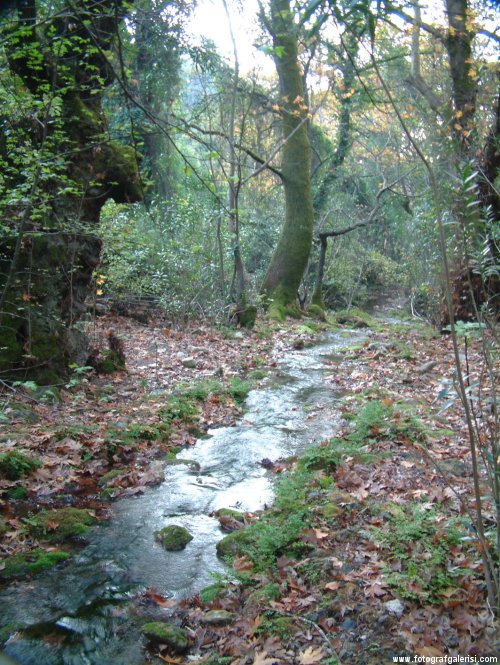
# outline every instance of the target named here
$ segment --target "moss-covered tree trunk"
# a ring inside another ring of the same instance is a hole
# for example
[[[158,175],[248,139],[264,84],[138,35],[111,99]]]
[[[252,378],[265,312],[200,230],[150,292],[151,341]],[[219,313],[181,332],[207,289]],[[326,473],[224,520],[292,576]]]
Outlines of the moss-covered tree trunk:
[[[11,15],[3,15],[4,56],[10,70],[8,85],[12,91],[12,101],[0,119],[7,131],[0,142],[0,156],[4,176],[0,184],[0,378],[33,378],[41,383],[54,383],[66,375],[70,361],[82,364],[86,358],[85,339],[77,324],[85,310],[85,301],[93,272],[99,263],[101,243],[96,233],[101,208],[109,198],[122,202],[139,201],[142,195],[135,150],[110,140],[101,107],[103,91],[113,81],[113,73],[107,59],[120,18],[121,2],[113,0],[77,0],[64,12],[47,17],[47,5],[35,0],[19,0]],[[23,101],[17,109],[15,95]]]
[[[274,58],[279,78],[281,98],[280,102],[284,143],[282,154],[282,175],[285,197],[285,220],[278,243],[263,283],[262,290],[268,300],[270,316],[283,319],[287,311],[292,312],[296,309],[296,297],[311,249],[314,217],[311,190],[311,151],[306,122],[309,110],[304,102],[304,82],[298,57],[298,37],[289,0],[270,0],[270,15],[266,25],[273,39]]]

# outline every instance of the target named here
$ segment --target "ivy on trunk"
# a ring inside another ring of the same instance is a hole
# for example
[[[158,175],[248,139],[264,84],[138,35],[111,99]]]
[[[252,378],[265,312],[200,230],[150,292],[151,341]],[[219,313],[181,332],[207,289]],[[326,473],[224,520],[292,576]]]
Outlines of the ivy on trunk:
[[[142,194],[136,150],[110,139],[101,106],[103,93],[115,78],[108,57],[122,14],[122,3],[117,0],[77,0],[62,12],[48,13],[46,5],[35,0],[18,0],[10,14],[0,16],[11,98],[5,98],[9,108],[0,117],[4,132],[0,145],[0,158],[4,175],[0,190],[0,335],[4,341],[0,347],[0,371],[3,377],[31,377],[42,383],[55,382],[65,375],[70,361],[85,362],[85,339],[77,323],[85,311],[85,301],[93,272],[99,263],[101,243],[96,233],[101,208],[110,197],[119,202],[141,201]]]

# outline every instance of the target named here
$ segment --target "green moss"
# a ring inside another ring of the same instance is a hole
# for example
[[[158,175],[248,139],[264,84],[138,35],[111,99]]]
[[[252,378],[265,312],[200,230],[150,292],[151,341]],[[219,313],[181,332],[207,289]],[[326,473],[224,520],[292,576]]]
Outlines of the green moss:
[[[193,540],[193,537],[186,528],[176,525],[169,525],[154,533],[155,538],[167,551],[179,551],[185,548],[190,541]]]
[[[252,380],[257,381],[266,378],[267,375],[268,377],[268,371],[266,370],[261,369],[257,369],[252,371],[248,374],[248,378]]]
[[[126,469],[113,469],[105,474],[99,479],[98,484],[99,486],[104,487],[112,480],[117,477],[125,474],[129,471]]]
[[[155,644],[167,644],[175,653],[183,653],[187,651],[188,647],[188,636],[186,631],[172,624],[161,622],[151,622],[143,625],[142,630],[143,633],[149,641]]]
[[[317,290],[318,289],[315,289],[311,301],[311,305],[318,307],[324,312],[327,308],[323,299],[322,293],[321,289]]]
[[[88,530],[96,521],[94,517],[86,510],[69,507],[68,508],[56,509],[44,511],[33,517],[25,519],[29,532],[36,537],[43,538],[55,541],[61,541],[85,534]]]
[[[234,377],[230,379],[229,384],[227,388],[228,392],[231,396],[236,402],[241,403],[245,400],[252,387],[250,382],[242,380],[238,377]]]
[[[105,373],[112,373],[118,371],[126,371],[126,366],[125,357],[120,353],[109,349],[104,351],[102,360],[99,361],[96,368],[98,372]]]
[[[354,307],[347,310],[341,310],[334,313],[334,319],[338,324],[345,325],[356,328],[369,327],[374,327],[377,323],[375,319],[359,308]]]
[[[21,500],[26,499],[28,495],[28,491],[25,487],[19,486],[16,487],[11,489],[8,493],[8,497],[13,500]],[[0,531],[1,533],[1,528]]]
[[[325,308],[313,303],[308,307],[307,312],[308,316],[310,316],[321,321],[326,322],[327,320],[325,312]]]
[[[280,322],[284,322],[286,319],[286,309],[284,305],[278,302],[273,302],[269,305],[267,314],[269,319],[275,321]]]
[[[286,315],[292,318],[296,319],[300,319],[302,318],[304,314],[302,310],[295,304],[297,303],[290,303],[285,306],[285,311]]]
[[[0,518],[0,536],[7,532],[7,526],[4,520]]]
[[[0,646],[4,645],[11,636],[12,635],[24,627],[22,624],[18,624],[10,623],[12,624],[7,624],[0,627]]]
[[[227,508],[219,508],[215,513],[216,517],[221,517],[225,516],[228,517],[232,517],[239,521],[243,522],[245,518],[245,514],[239,511]]]
[[[17,577],[22,577],[30,574],[34,574],[52,567],[58,563],[65,560],[70,557],[69,553],[60,551],[56,552],[47,552],[41,548],[37,548],[28,552],[17,554],[7,558],[1,562],[5,565],[0,570],[0,579],[6,580]]]
[[[246,305],[243,309],[238,311],[237,314],[238,320],[241,326],[249,329],[254,327],[256,319],[257,313],[257,307],[253,305]]]
[[[33,470],[42,466],[42,462],[39,460],[31,458],[18,451],[8,451],[10,452],[0,454],[0,474],[10,480],[17,480],[22,477],[28,475]]]
[[[232,558],[243,552],[249,544],[250,545],[253,541],[253,536],[249,529],[242,529],[233,532],[224,537],[217,543],[216,548],[218,556],[225,559],[227,557]]]

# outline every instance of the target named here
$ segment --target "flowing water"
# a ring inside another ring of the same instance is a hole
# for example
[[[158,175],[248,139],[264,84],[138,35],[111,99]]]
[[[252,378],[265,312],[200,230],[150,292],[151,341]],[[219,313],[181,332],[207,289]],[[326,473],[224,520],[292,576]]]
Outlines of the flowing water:
[[[296,454],[336,432],[340,422],[339,402],[342,397],[334,383],[336,349],[363,340],[367,334],[356,332],[328,333],[315,347],[297,351],[289,351],[280,359],[274,376],[261,388],[250,393],[247,399],[245,416],[237,426],[211,430],[210,436],[180,454],[194,463],[166,466],[164,483],[139,496],[118,500],[112,506],[112,520],[92,531],[87,546],[64,565],[24,582],[15,583],[0,593],[0,626],[11,625],[24,628],[12,636],[4,647],[4,653],[21,665],[137,665],[144,663],[145,657],[140,628],[145,621],[130,600],[139,592],[151,587],[174,600],[190,596],[214,582],[213,574],[228,572],[216,556],[216,544],[223,536],[217,519],[210,514],[219,508],[232,508],[242,511],[257,511],[272,502],[274,476],[259,463],[264,457],[272,460]],[[169,524],[186,526],[194,537],[182,552],[167,552],[154,540],[153,531]]]

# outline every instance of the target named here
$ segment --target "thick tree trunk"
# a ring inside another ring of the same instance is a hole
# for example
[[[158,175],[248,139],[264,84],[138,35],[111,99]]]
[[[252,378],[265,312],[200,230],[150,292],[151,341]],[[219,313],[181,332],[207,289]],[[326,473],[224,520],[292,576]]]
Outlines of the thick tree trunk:
[[[273,39],[275,62],[280,81],[282,126],[285,142],[282,154],[282,174],[286,205],[285,220],[277,246],[263,283],[262,290],[268,300],[270,316],[282,319],[288,311],[298,309],[295,303],[297,294],[311,249],[313,226],[313,210],[311,188],[311,150],[307,129],[307,108],[304,102],[304,82],[298,59],[298,39],[289,0],[270,0],[271,15],[267,24]]]
[[[94,270],[98,266],[101,243],[95,232],[102,206],[110,197],[119,202],[134,202],[142,198],[135,150],[108,139],[101,103],[104,86],[112,82],[112,73],[103,52],[110,48],[117,26],[118,1],[103,0],[97,5],[89,0],[74,2],[74,11],[41,23],[37,28],[36,0],[18,0],[18,26],[10,35],[12,45],[7,54],[11,71],[20,78],[31,96],[33,108],[41,109],[36,117],[19,117],[15,130],[19,139],[16,144],[0,143],[0,156],[8,168],[3,190],[0,251],[0,370],[2,378],[32,378],[41,383],[55,383],[67,374],[69,361],[84,364],[86,357],[85,339],[77,324],[85,310],[85,300]],[[23,142],[31,147],[25,152],[28,163],[32,152],[40,155],[40,161],[28,177],[19,164]],[[22,193],[13,203],[5,200],[8,191]],[[22,31],[22,40],[16,39],[16,30]],[[22,192],[28,185],[29,195],[23,198]]]

